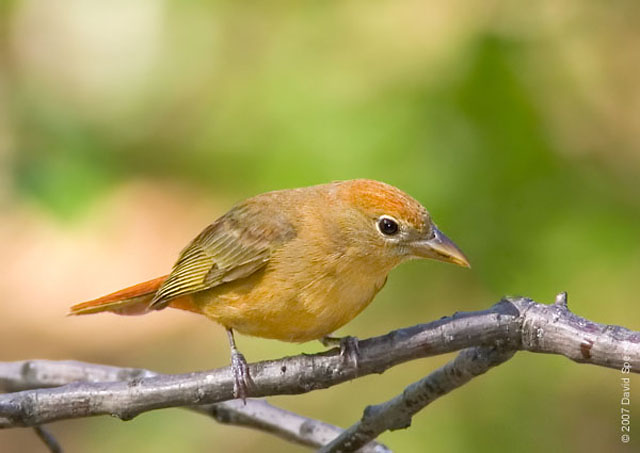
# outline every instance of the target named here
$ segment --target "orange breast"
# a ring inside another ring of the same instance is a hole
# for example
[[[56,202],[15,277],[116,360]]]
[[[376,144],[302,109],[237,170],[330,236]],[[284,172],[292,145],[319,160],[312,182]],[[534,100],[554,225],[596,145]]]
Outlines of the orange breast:
[[[367,306],[384,284],[389,269],[381,268],[374,272],[369,268],[365,270],[345,256],[330,258],[325,257],[325,263],[320,266],[307,256],[303,263],[298,260],[296,267],[286,264],[292,262],[276,255],[265,269],[243,280],[226,284],[194,295],[194,301],[208,318],[244,334],[293,342],[303,342],[320,338],[333,332],[351,320]]]

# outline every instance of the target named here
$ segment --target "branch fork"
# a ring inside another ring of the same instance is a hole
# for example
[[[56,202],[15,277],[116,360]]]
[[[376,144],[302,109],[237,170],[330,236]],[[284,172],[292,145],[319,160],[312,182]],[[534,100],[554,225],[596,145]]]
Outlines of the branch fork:
[[[573,314],[568,308],[566,293],[560,293],[552,305],[540,304],[526,298],[505,298],[487,310],[459,313],[428,323],[393,331],[388,334],[359,341],[359,358],[357,367],[342,358],[338,348],[312,355],[302,355],[249,364],[249,370],[254,382],[250,397],[304,393],[333,386],[371,373],[381,373],[389,368],[411,360],[462,350],[455,359],[405,389],[403,393],[388,401],[366,409],[361,420],[345,430],[274,407],[263,401],[248,398],[246,407],[241,407],[234,399],[234,376],[230,367],[206,371],[173,375],[158,374],[148,370],[118,368],[78,362],[34,360],[15,362],[0,362],[0,393],[0,420],[0,429],[24,426],[38,427],[53,421],[107,414],[128,420],[146,411],[169,407],[184,407],[210,415],[219,420],[265,430],[284,438],[328,452],[349,451],[389,451],[385,446],[371,441],[384,431],[408,427],[414,414],[436,399],[509,359],[519,350],[562,355],[576,362],[619,369],[628,365],[634,373],[640,371],[640,333],[623,327],[599,324]]]

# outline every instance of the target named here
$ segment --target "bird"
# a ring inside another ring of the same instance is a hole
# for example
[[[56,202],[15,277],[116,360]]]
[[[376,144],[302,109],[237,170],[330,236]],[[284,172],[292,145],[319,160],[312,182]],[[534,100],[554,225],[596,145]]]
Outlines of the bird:
[[[413,259],[432,259],[470,268],[469,259],[435,224],[426,208],[411,196],[391,185],[371,179],[353,179],[306,187],[268,192],[241,201],[207,227],[182,250],[170,273],[93,300],[72,306],[69,315],[80,315],[107,312],[123,315],[143,314],[170,307],[203,315],[226,329],[231,352],[231,365],[234,378],[234,397],[245,399],[253,383],[245,359],[236,346],[234,333],[300,343],[318,339],[328,344],[341,339],[329,336],[365,309],[385,284],[390,271],[402,262]],[[357,340],[341,342],[341,354],[345,350],[357,359]]]

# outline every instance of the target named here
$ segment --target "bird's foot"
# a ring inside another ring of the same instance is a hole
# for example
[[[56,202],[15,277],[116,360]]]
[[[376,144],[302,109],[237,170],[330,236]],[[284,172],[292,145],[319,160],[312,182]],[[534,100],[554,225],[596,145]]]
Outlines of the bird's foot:
[[[324,336],[320,340],[325,347],[336,346],[340,346],[340,355],[343,360],[358,369],[360,354],[359,345],[359,341],[357,337],[351,336],[340,337]]]
[[[231,352],[231,364],[234,380],[233,394],[235,398],[241,398],[246,405],[246,399],[249,393],[249,389],[253,387],[254,384],[250,374],[246,360],[242,354],[236,350]]]

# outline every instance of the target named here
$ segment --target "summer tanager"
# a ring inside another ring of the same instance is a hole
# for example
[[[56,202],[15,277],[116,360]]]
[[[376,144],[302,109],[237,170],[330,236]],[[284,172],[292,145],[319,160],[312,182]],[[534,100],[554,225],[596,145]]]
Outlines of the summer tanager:
[[[124,315],[141,314],[170,307],[202,314],[225,327],[229,335],[236,395],[245,398],[250,380],[245,359],[234,346],[233,330],[250,335],[293,342],[302,342],[325,337],[351,320],[365,308],[384,285],[389,272],[403,261],[418,258],[429,258],[469,267],[469,262],[459,248],[436,227],[426,209],[417,201],[397,188],[378,181],[360,179],[265,193],[241,202],[202,231],[181,253],[170,274],[131,287],[100,298],[71,307],[71,314],[78,315],[107,311]]]

